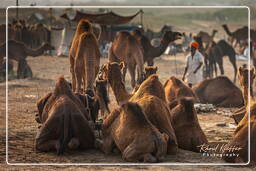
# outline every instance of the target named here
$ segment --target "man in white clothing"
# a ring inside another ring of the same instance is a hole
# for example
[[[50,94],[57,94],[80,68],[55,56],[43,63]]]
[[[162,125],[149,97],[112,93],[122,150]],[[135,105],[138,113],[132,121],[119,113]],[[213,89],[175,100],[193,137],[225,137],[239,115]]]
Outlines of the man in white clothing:
[[[186,75],[187,73],[187,78],[186,80],[189,86],[190,87],[191,87],[197,83],[203,81],[203,73],[202,69],[203,63],[203,55],[198,51],[199,47],[199,44],[195,41],[190,44],[191,50],[191,54],[186,57],[186,65],[182,80],[184,81]]]

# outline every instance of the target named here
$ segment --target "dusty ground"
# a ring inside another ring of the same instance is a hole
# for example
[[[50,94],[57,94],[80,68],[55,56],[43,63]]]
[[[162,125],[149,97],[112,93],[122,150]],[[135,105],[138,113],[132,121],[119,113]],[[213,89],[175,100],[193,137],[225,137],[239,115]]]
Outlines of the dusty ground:
[[[40,153],[35,151],[34,146],[34,140],[38,125],[33,118],[37,112],[36,107],[36,102],[38,98],[54,88],[54,80],[58,75],[63,74],[66,79],[70,80],[69,65],[68,58],[61,58],[45,56],[34,58],[28,58],[28,63],[32,68],[34,75],[34,79],[13,80],[9,81],[8,108],[8,162],[11,163],[94,163],[110,163],[123,162],[119,153],[107,156],[100,152],[95,150],[67,152],[62,156],[58,156],[54,153]],[[211,112],[213,113],[201,114],[198,115],[199,121],[209,141],[214,142],[227,142],[231,139],[234,129],[227,126],[222,127],[217,125],[227,123],[234,124],[233,119],[221,113]],[[101,169],[104,170],[132,170],[135,168],[143,170],[216,170],[251,170],[254,166],[247,168],[224,166],[185,166],[183,167],[177,166],[107,166],[103,167],[95,166],[80,166],[80,169],[97,170]],[[174,57],[165,56],[154,60],[158,68],[158,72],[162,82],[172,75],[177,75],[180,79],[184,66],[184,55],[181,54],[176,57],[176,63]],[[2,169],[25,169],[38,170],[37,166],[8,166],[4,164],[5,158],[5,83],[0,83],[0,109],[1,113],[0,118],[0,159],[2,162]],[[223,161],[215,157],[203,157],[201,153],[196,153],[180,150],[176,156],[168,156],[163,163],[186,163],[215,163],[213,162],[223,163]],[[233,79],[233,69],[226,58],[224,60],[226,74]],[[64,168],[68,170],[73,170],[75,166],[49,166],[43,168],[49,170],[54,170],[58,168]],[[111,94],[111,108],[115,107],[116,103],[112,93]],[[128,90],[131,90],[128,76],[126,84]],[[101,62],[105,63],[107,59],[102,59]],[[239,67],[244,62],[238,62]],[[227,109],[218,109],[219,112]],[[233,109],[228,109],[232,114]]]

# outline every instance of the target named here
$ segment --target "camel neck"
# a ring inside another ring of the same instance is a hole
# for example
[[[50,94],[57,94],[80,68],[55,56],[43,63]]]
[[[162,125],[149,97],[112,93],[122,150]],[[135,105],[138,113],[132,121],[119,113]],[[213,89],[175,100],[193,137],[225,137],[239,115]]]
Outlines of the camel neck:
[[[253,99],[254,98],[253,95],[253,89],[251,85],[250,87],[250,91],[248,87],[248,86],[243,86],[243,93],[245,106],[247,106],[249,99],[249,98]],[[250,96],[248,97],[249,92],[250,92]]]
[[[126,90],[124,84],[120,81],[116,81],[118,82],[110,82],[111,87],[114,93],[117,103],[120,105],[126,102],[130,99],[131,95],[132,94],[129,94]]]
[[[161,41],[160,45],[157,47],[151,47],[154,49],[152,53],[152,56],[153,58],[158,57],[163,54],[169,44],[169,41],[168,41],[163,38]]]

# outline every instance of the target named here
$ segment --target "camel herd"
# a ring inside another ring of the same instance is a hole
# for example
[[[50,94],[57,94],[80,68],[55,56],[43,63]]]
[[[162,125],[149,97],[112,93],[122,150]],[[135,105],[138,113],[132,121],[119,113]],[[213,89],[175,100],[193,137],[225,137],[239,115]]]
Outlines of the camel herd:
[[[108,154],[119,151],[124,161],[131,162],[162,162],[167,154],[176,155],[179,148],[200,153],[200,144],[211,144],[200,125],[193,103],[209,103],[223,107],[241,107],[238,112],[244,110],[242,119],[239,123],[232,139],[227,145],[241,147],[238,157],[222,157],[226,162],[247,162],[248,146],[248,118],[251,125],[251,161],[256,162],[256,146],[255,142],[256,120],[256,102],[252,94],[248,97],[248,82],[252,86],[255,75],[254,69],[249,71],[247,67],[240,67],[238,73],[242,91],[231,81],[227,77],[222,76],[205,80],[191,88],[186,85],[182,80],[172,76],[162,84],[159,79],[156,66],[148,66],[144,68],[145,61],[150,65],[154,64],[153,59],[161,54],[168,44],[180,38],[181,34],[177,32],[167,31],[164,35],[159,47],[152,47],[147,37],[137,30],[132,32],[122,31],[117,34],[109,51],[109,62],[100,66],[100,54],[98,42],[92,30],[91,22],[81,19],[77,27],[70,50],[70,70],[72,77],[71,84],[62,76],[58,78],[54,90],[39,99],[37,103],[38,111],[36,121],[41,125],[37,133],[35,146],[38,151],[57,151],[57,154],[63,154],[65,150],[86,149],[96,149]],[[108,84],[112,90],[118,105],[110,111],[108,105],[110,101],[108,97]],[[132,92],[127,91],[125,85],[125,76],[128,68],[131,76]],[[220,41],[215,46],[227,48],[225,42]],[[249,107],[247,97],[251,103],[250,107],[251,113],[249,118]],[[233,52],[227,52],[223,50],[223,55],[228,55]],[[102,123],[99,119],[99,109],[101,113]],[[248,81],[248,72],[252,74]],[[95,134],[98,130],[101,134]],[[209,52],[213,54],[214,49]],[[135,78],[137,72],[137,81]]]

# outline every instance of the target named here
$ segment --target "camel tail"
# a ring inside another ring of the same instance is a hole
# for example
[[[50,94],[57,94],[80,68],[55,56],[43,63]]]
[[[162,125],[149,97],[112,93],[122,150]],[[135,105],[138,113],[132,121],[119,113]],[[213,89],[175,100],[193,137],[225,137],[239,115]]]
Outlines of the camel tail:
[[[62,124],[63,128],[62,129],[62,133],[61,137],[59,141],[60,145],[58,149],[57,150],[57,154],[59,155],[63,154],[66,148],[68,143],[71,138],[71,123],[70,125],[71,119],[71,115],[69,112],[68,114],[64,114],[63,116],[63,120]]]
[[[232,34],[229,29],[227,25],[226,24],[222,25],[222,26],[227,34],[230,36],[232,36]]]

